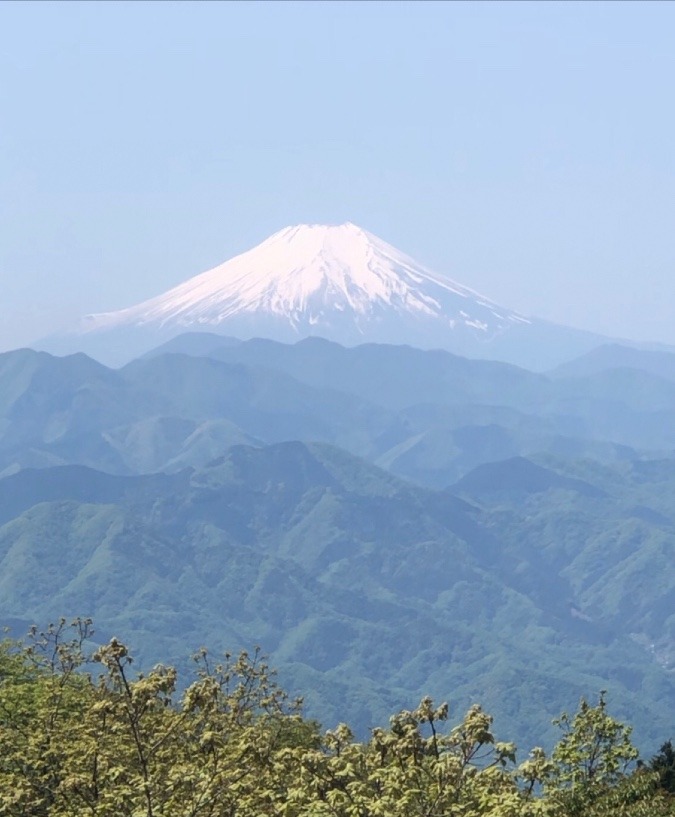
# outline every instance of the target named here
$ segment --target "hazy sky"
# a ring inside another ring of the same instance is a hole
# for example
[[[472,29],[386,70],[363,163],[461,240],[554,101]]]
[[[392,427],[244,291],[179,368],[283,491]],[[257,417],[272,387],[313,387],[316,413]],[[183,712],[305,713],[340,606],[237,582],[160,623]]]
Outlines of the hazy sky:
[[[675,3],[541,3],[341,2],[257,3],[0,3],[0,350],[24,344],[85,313],[117,309],[156,294],[256,244],[275,231],[292,223],[354,221],[436,270],[522,312],[618,336],[675,343]]]

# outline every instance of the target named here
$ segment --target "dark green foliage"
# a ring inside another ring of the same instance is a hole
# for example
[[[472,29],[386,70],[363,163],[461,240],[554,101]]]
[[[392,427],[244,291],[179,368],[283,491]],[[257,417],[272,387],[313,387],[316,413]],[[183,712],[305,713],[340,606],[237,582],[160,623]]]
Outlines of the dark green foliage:
[[[670,794],[675,794],[675,749],[673,748],[672,741],[669,740],[662,745],[658,753],[652,759],[649,765],[652,770],[658,773],[659,786]]]

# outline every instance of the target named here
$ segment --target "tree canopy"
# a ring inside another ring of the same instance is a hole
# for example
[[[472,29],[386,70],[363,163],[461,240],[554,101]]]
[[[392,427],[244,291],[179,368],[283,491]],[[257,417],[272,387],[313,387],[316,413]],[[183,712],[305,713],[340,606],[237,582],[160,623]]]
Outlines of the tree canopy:
[[[289,700],[259,650],[215,660],[204,648],[194,655],[195,676],[189,685],[180,684],[176,669],[160,665],[145,673],[134,673],[128,648],[115,637],[88,656],[86,648],[93,631],[89,620],[61,621],[40,632],[34,627],[25,642],[5,641],[0,650],[0,815],[11,817],[243,817],[437,817],[483,815],[494,817],[541,817],[674,815],[672,745],[668,741],[650,764],[636,764],[637,752],[630,742],[630,729],[610,716],[603,693],[595,705],[582,701],[576,714],[560,716],[561,739],[550,756],[537,747],[519,764],[515,744],[494,738],[491,716],[474,704],[455,727],[449,727],[449,707],[425,697],[415,709],[394,713],[387,728],[373,728],[369,740],[357,741],[346,723],[322,734],[317,723],[302,717],[301,701]]]

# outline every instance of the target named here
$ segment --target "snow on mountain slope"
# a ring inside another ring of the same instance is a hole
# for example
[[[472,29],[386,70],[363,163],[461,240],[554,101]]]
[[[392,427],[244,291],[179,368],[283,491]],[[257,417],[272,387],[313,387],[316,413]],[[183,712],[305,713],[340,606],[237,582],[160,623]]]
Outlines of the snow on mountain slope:
[[[510,325],[529,322],[522,316],[501,307],[463,286],[429,271],[387,243],[349,222],[340,226],[302,225],[285,228],[250,250],[150,300],[124,310],[85,317],[79,330],[86,333],[126,326],[184,330],[190,328],[215,329],[233,334],[277,334],[285,327],[285,339],[321,333],[341,342],[372,340],[407,340],[408,331],[416,325],[420,336],[433,327],[444,332],[462,328],[489,338],[504,331]],[[270,330],[270,318],[278,331]]]
[[[586,332],[525,317],[444,276],[434,273],[382,240],[349,222],[338,226],[304,225],[284,228],[254,248],[147,301],[122,310],[88,316],[70,329],[35,342],[34,346],[57,355],[83,351],[108,365],[120,365],[185,332],[205,331],[242,340],[259,337],[290,343],[315,335],[348,346],[370,343],[408,344],[423,349],[443,349],[465,356],[500,360],[539,370],[549,369],[608,340]]]

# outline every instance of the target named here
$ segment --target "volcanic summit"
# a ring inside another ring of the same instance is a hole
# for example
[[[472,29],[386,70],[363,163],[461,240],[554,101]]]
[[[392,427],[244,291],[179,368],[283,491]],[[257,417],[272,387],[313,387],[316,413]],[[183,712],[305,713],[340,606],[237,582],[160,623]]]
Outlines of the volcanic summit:
[[[349,222],[339,225],[305,224],[283,228],[253,248],[149,300],[118,311],[90,315],[82,319],[74,331],[42,345],[50,351],[84,350],[108,362],[119,362],[183,332],[206,331],[243,339],[262,337],[290,343],[315,335],[349,346],[369,342],[407,344],[423,348],[439,348],[474,357],[490,357],[537,367],[554,365],[599,343],[596,336],[529,318],[497,304],[464,285],[430,270],[369,232]]]

